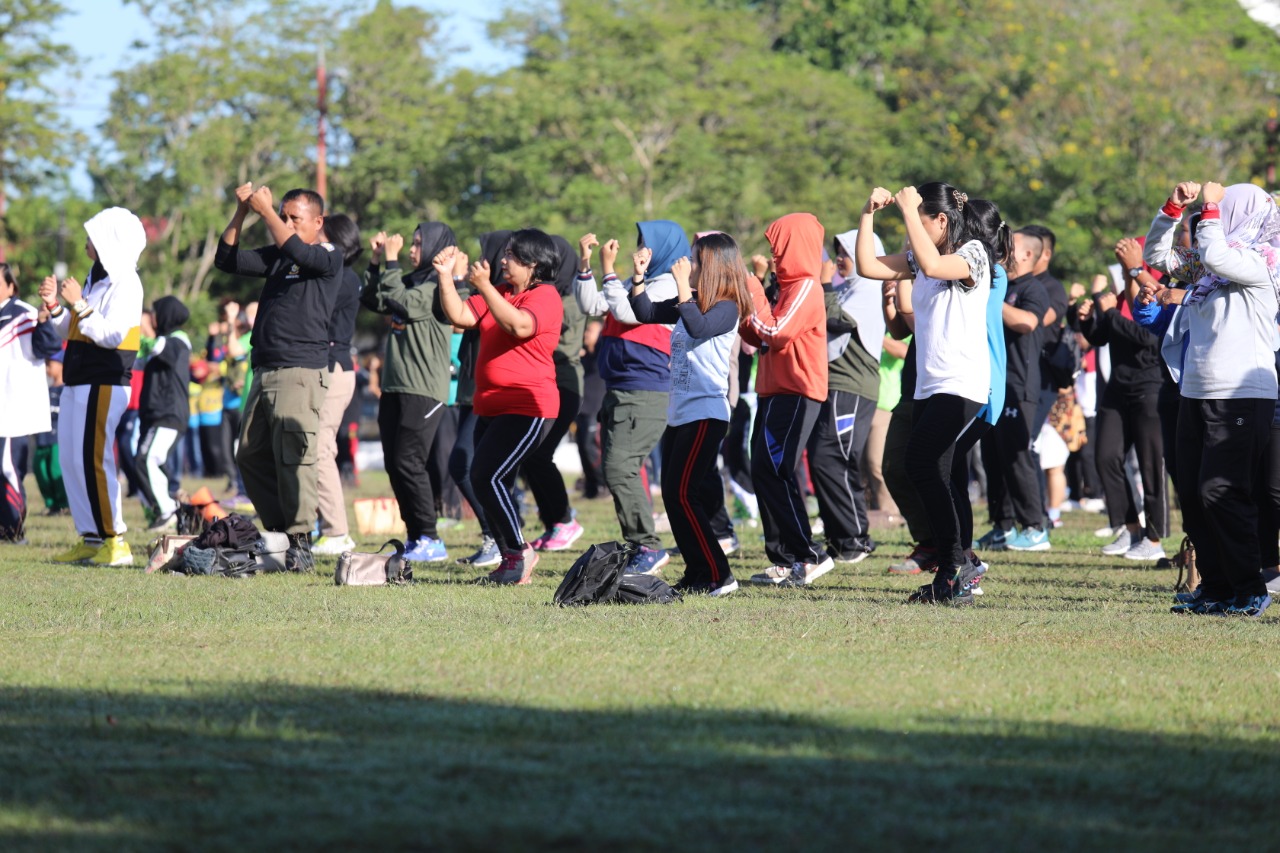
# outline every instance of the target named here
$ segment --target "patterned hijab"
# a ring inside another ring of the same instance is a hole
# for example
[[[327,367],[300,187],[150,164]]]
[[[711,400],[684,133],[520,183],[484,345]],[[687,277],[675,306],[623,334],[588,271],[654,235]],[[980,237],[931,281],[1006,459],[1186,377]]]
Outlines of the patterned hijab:
[[[1280,209],[1273,198],[1262,189],[1252,184],[1236,184],[1226,188],[1224,197],[1219,207],[1225,239],[1229,248],[1256,252],[1264,259],[1273,286],[1280,298]],[[1227,280],[1205,271],[1186,298],[1185,304],[1193,304],[1201,301]]]

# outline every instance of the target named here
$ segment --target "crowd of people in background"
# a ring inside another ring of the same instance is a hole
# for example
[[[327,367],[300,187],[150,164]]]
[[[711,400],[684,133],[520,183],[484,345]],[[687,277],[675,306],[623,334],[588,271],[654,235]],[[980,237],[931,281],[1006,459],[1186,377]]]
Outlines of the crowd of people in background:
[[[355,550],[343,490],[355,475],[355,438],[363,398],[375,396],[383,461],[408,534],[407,561],[439,564],[452,559],[439,532],[456,493],[479,522],[475,550],[455,561],[488,570],[486,582],[528,584],[542,552],[571,550],[583,535],[574,502],[610,497],[620,538],[636,547],[628,572],[658,575],[676,554],[684,565],[677,589],[723,597],[739,589],[733,566],[744,529],[759,527],[768,564],[748,578],[756,585],[805,586],[876,551],[872,525],[905,525],[915,546],[887,571],[933,577],[910,596],[910,602],[966,604],[979,594],[992,552],[1050,550],[1064,510],[1105,512],[1100,554],[1148,564],[1169,560],[1170,502],[1177,502],[1203,581],[1172,604],[1175,613],[1260,616],[1280,587],[1280,414],[1278,395],[1280,217],[1274,197],[1252,185],[1179,183],[1144,235],[1119,238],[1090,284],[1064,286],[1051,272],[1057,242],[1046,226],[1006,224],[996,204],[940,182],[871,192],[855,230],[826,229],[812,213],[788,213],[765,229],[770,255],[745,257],[733,236],[662,220],[637,222],[634,245],[588,233],[575,242],[530,227],[460,240],[446,222],[421,222],[412,234],[366,233],[310,190],[291,190],[277,203],[268,188],[243,184],[214,259],[220,272],[265,280],[255,300],[226,300],[203,342],[192,341],[188,306],[165,295],[145,310],[137,265],[147,240],[136,215],[111,207],[86,222],[87,280],[44,278],[35,307],[21,300],[14,272],[0,264],[0,436],[6,497],[0,508],[0,540],[24,542],[29,452],[48,514],[70,512],[79,540],[55,562],[132,565],[121,501],[136,495],[152,532],[175,529],[182,477],[225,478],[229,503],[289,538],[286,569],[311,572],[315,555]],[[875,231],[877,214],[896,206],[906,234],[903,252],[888,253]],[[383,316],[384,341],[361,358],[354,345],[360,310]],[[576,499],[556,463],[555,450],[571,435],[583,464]],[[249,214],[262,219],[270,239],[261,249],[239,246]],[[988,520],[975,524],[974,505],[985,495]]]

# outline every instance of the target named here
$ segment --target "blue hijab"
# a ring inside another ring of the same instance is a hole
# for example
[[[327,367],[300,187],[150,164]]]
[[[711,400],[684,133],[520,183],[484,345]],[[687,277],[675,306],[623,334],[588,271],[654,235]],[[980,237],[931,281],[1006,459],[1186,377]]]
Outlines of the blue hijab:
[[[656,220],[637,223],[640,242],[652,251],[652,256],[646,277],[653,278],[670,272],[674,263],[681,257],[692,257],[691,247],[683,230],[677,223],[667,220]]]

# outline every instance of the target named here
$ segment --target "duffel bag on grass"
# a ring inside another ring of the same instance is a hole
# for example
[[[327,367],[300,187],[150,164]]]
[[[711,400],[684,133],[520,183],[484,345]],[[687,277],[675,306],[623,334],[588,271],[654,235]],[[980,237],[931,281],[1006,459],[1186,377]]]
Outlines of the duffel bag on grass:
[[[597,603],[670,603],[679,599],[679,595],[661,579],[642,575],[625,575],[625,569],[638,551],[638,545],[610,542],[593,545],[576,560],[556,591],[553,602],[561,606],[584,606]]]
[[[614,597],[613,601],[622,604],[669,604],[682,599],[681,594],[659,577],[637,574],[625,574],[622,578]]]
[[[398,584],[412,582],[412,569],[410,564],[403,559],[405,545],[401,540],[392,539],[385,543],[374,553],[345,552],[340,556],[334,577],[336,585],[352,585],[356,586]],[[390,555],[381,554],[388,544],[394,547],[394,553]]]

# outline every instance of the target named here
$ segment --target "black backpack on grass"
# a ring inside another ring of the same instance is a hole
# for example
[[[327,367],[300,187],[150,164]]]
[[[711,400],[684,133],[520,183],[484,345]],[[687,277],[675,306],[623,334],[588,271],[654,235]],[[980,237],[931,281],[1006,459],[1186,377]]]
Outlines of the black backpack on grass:
[[[591,546],[577,559],[560,584],[553,599],[554,603],[563,607],[572,606],[582,606],[614,600],[623,578],[626,567],[638,551],[638,546],[628,543],[610,542]]]
[[[624,574],[612,601],[621,604],[669,604],[682,599],[681,594],[659,577],[636,574]]]

